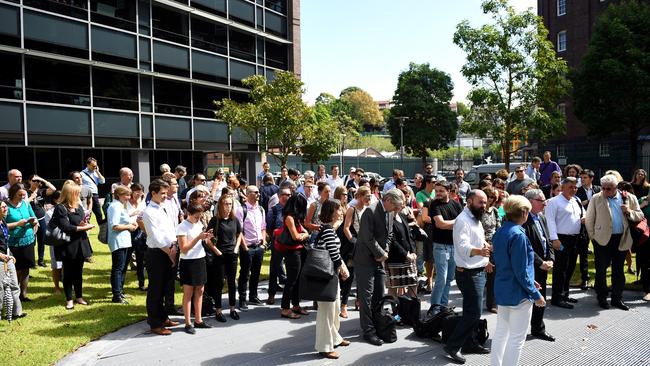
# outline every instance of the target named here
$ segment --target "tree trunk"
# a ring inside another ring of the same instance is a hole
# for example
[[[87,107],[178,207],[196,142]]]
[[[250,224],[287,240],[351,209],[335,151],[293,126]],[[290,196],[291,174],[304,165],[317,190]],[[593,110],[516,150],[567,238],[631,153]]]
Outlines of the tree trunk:
[[[509,171],[510,157],[510,153],[511,147],[510,142],[508,139],[504,139],[501,144],[503,155],[503,160],[505,165],[505,169]]]
[[[422,162],[422,171],[424,171],[424,169],[427,163],[428,154],[426,154],[426,150],[421,156]]]

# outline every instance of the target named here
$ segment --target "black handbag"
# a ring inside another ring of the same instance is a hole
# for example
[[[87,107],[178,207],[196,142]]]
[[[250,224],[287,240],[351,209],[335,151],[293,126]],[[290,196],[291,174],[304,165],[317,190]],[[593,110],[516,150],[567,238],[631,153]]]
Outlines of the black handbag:
[[[337,299],[339,284],[339,276],[332,276],[328,279],[317,278],[306,276],[303,271],[300,276],[299,283],[299,292],[301,300],[332,302]]]
[[[334,266],[328,250],[315,247],[315,248],[308,249],[306,258],[302,269],[302,273],[311,278],[327,280],[334,276]]]
[[[70,242],[70,236],[64,232],[57,226],[52,223],[52,220],[50,220],[50,223],[48,223],[45,235],[45,244],[49,246],[58,247],[68,245]]]

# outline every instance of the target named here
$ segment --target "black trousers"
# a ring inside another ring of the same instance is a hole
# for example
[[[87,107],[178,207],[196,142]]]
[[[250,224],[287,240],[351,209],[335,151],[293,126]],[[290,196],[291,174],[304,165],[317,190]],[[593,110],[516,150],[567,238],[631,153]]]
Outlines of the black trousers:
[[[239,254],[240,258],[240,270],[238,282],[238,290],[240,299],[246,300],[247,287],[250,287],[249,292],[249,298],[258,298],[258,286],[260,273],[264,255],[264,248],[260,246],[249,247],[247,252],[240,248]]]
[[[147,249],[146,242],[146,236],[137,234],[141,232],[139,229],[132,233],[132,246],[129,253],[128,257],[131,258],[131,253],[135,253],[136,272],[138,281],[138,287],[145,287],[145,256]]]
[[[146,303],[147,315],[147,321],[152,329],[162,327],[164,322],[168,319],[163,302],[165,291],[173,272],[171,267],[172,263],[167,254],[160,249],[156,249],[149,248],[146,253],[146,261],[148,277],[148,286]]]
[[[533,306],[531,318],[531,334],[537,334],[545,332],[545,325],[543,319],[545,307]],[[543,298],[546,299],[546,292],[548,272],[535,267],[535,281],[539,283],[541,287],[539,290]]]
[[[105,220],[102,213],[101,205],[99,199],[99,195],[97,194],[92,194],[92,209],[93,213],[95,216],[98,224],[102,224]]]
[[[45,234],[46,232],[45,217],[38,220],[39,224],[39,229],[36,234],[37,242],[37,263],[41,264],[44,260],[45,244]]]
[[[577,258],[577,251],[576,247],[578,236],[576,235],[568,235],[558,234],[558,238],[563,246],[563,250],[555,251],[555,258],[553,270],[552,301],[563,301],[569,296],[569,287],[571,278],[575,269]]]
[[[83,274],[84,258],[75,258],[77,259],[65,260],[62,261],[63,269],[63,279],[62,279],[65,296],[67,301],[73,300],[72,290],[74,286],[75,298],[82,298],[83,282]]]
[[[302,262],[301,250],[287,250],[284,255],[287,277],[281,303],[281,309],[289,309],[290,305],[299,306],[300,301],[299,292],[299,278]]]
[[[621,300],[625,281],[624,267],[627,251],[620,251],[618,247],[621,240],[622,234],[613,234],[610,238],[609,242],[604,246],[594,241],[595,269],[596,270],[594,287],[598,298],[602,300],[606,299],[608,295],[608,290],[606,282],[606,278],[607,268],[611,265],[611,297],[613,301]]]
[[[491,273],[486,273],[486,282],[485,297],[486,309],[490,310],[497,307],[494,295],[494,285],[496,273],[496,269],[495,267]]]
[[[341,302],[341,305],[347,305],[348,303],[348,299],[350,295],[355,276],[355,274],[354,267],[347,267],[349,272],[349,276],[345,281],[340,279]]]
[[[361,265],[357,264],[355,267],[357,282],[357,289],[360,305],[360,324],[363,335],[367,337],[376,335],[376,330],[373,321],[372,309],[380,302],[384,295],[384,287],[386,276],[385,271],[381,263],[369,265]]]
[[[588,262],[588,255],[589,241],[578,240],[577,245],[577,252],[579,259],[579,268],[581,275],[581,281],[589,281]]]
[[[237,254],[231,253],[224,253],[220,256],[214,256],[213,262],[214,272],[215,289],[213,293],[214,294],[215,306],[217,308],[222,308],[222,293],[224,282],[224,277],[227,278],[229,306],[234,307],[236,304],[236,274],[238,258]]]
[[[271,254],[269,270],[269,287],[268,292],[270,297],[274,296],[277,291],[278,283],[286,283],[287,279],[287,276],[284,269],[282,264],[283,260],[283,253],[275,249],[271,243]]]
[[[176,286],[176,282],[178,273],[178,263],[180,263],[180,250],[177,250],[176,259],[176,266],[171,268],[171,274],[166,285],[164,295],[164,307],[167,312],[174,312],[176,309],[174,303],[174,295]]]

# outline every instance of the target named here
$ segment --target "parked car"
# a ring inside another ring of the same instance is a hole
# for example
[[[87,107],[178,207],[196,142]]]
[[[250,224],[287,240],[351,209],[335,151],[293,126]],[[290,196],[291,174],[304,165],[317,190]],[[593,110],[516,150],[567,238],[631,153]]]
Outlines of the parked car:
[[[477,165],[473,166],[471,170],[465,174],[464,180],[469,183],[472,188],[477,188],[480,181],[485,175],[489,174],[495,177],[496,170],[497,171],[505,168],[505,163],[493,163],[489,164],[485,164]],[[510,164],[511,170],[516,166],[521,165],[523,162],[512,162],[511,160]]]

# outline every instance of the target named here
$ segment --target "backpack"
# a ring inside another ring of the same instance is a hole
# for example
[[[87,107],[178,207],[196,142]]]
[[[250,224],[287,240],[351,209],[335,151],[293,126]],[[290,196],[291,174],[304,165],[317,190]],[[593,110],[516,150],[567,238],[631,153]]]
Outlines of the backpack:
[[[441,342],[446,343],[449,338],[454,331],[456,327],[462,316],[460,315],[454,315],[444,319],[442,329],[442,333]],[[480,319],[477,324],[475,329],[477,342],[483,346],[489,337],[489,333],[487,327],[487,319]],[[471,342],[471,338],[468,338],[466,342]]]
[[[377,336],[386,343],[393,343],[397,341],[396,325],[396,321],[393,314],[396,312],[397,302],[393,297],[389,295],[382,298],[373,310],[373,321],[376,331]],[[390,305],[390,307],[386,309],[386,305]]]
[[[104,199],[104,203],[102,204],[101,209],[103,213],[104,217],[107,217],[107,211],[109,207],[113,200],[113,195],[110,191],[109,193],[107,193]]]
[[[398,305],[397,310],[403,324],[413,326],[415,325],[416,321],[420,319],[421,305],[420,299],[417,296],[401,295],[398,298]]]
[[[436,305],[432,305],[423,318],[416,320],[413,325],[413,328],[416,335],[421,338],[430,338],[439,337],[443,324],[443,322],[446,318],[454,315],[454,307],[448,307]]]

